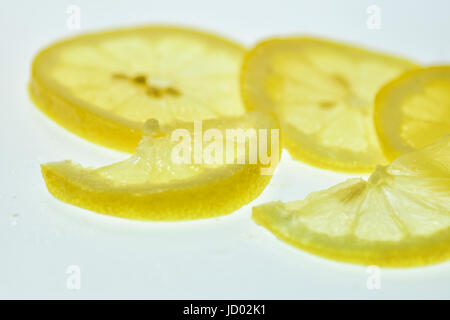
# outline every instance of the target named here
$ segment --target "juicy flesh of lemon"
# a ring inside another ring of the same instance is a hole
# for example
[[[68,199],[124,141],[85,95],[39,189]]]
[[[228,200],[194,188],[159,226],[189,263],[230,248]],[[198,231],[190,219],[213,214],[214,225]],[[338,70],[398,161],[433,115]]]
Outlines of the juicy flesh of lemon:
[[[373,109],[373,100],[378,89],[386,82],[412,66],[412,63],[350,47],[312,39],[287,39],[270,41],[261,45],[249,54],[243,76],[243,90],[248,104],[273,109],[279,117],[289,151],[295,156],[317,165],[344,170],[366,171],[373,168],[384,160],[376,136],[372,121]],[[259,91],[265,92],[264,98],[256,97]]]
[[[444,258],[449,256],[448,242],[450,229],[450,135],[447,135],[435,144],[402,156],[386,167],[378,166],[367,182],[361,179],[350,179],[327,190],[312,193],[303,200],[284,204],[279,202],[266,204],[254,209],[253,218],[282,238],[297,246],[328,257],[362,263],[375,263],[393,265],[414,264],[414,245],[423,246],[429,241],[433,243],[432,236],[439,234],[444,240],[440,247],[443,252],[439,252]],[[408,249],[412,252],[407,261],[396,261],[396,255],[401,256],[404,249]],[[370,260],[370,254],[377,253],[377,260]],[[384,252],[389,257],[390,261],[383,261]],[[428,254],[419,250],[417,254]]]
[[[105,112],[111,116],[140,124],[151,118],[158,119],[161,125],[171,123],[177,120],[188,121],[240,115],[245,111],[240,101],[238,75],[244,50],[238,46],[206,34],[176,28],[151,27],[83,36],[57,44],[40,56],[37,66],[37,73],[48,88],[99,112]]]

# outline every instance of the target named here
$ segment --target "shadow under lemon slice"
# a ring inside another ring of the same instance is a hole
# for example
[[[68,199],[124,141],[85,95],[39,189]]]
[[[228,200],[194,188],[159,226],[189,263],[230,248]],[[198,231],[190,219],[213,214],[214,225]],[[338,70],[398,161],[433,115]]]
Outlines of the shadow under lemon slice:
[[[336,260],[360,264],[392,267],[417,266],[440,262],[450,259],[450,135],[446,135],[434,144],[401,156],[388,165],[377,167],[368,180],[358,179],[350,179],[329,189],[312,193],[303,200],[285,203],[273,202],[254,207],[252,216],[255,221],[272,232],[279,238],[297,247],[318,255]]]
[[[242,115],[245,111],[241,101],[239,89],[239,72],[245,49],[239,45],[215,35],[185,28],[162,26],[150,26],[117,30],[81,35],[55,43],[38,53],[33,62],[29,90],[32,100],[45,114],[64,127],[82,137],[98,144],[128,152],[134,151],[142,135],[143,124],[148,119],[157,119],[161,125],[169,125],[177,121],[190,121]]]
[[[378,90],[386,83],[406,70],[417,67],[417,65],[409,61],[347,45],[324,40],[306,37],[297,38],[271,39],[262,42],[252,49],[245,57],[241,72],[241,89],[244,103],[248,109],[265,109],[275,113],[279,117],[284,146],[293,157],[318,167],[345,172],[370,172],[378,165],[386,162],[378,143],[373,122],[373,101]]]
[[[246,204],[258,196],[268,184],[279,159],[280,153],[276,120],[263,112],[250,112],[240,117],[216,119],[193,122],[178,122],[175,127],[160,126],[156,120],[151,120],[146,123],[144,136],[134,154],[129,159],[107,166],[96,169],[83,167],[70,161],[42,164],[42,173],[48,189],[53,196],[65,202],[101,213],[130,219],[149,220],[184,220],[206,218],[228,214]]]

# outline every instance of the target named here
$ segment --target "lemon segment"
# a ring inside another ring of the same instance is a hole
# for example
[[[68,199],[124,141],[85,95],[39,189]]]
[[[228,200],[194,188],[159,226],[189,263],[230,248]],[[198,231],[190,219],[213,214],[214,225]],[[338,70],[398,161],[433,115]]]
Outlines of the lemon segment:
[[[384,86],[376,96],[374,120],[377,132],[384,154],[390,159],[394,159],[401,154],[423,147],[434,142],[442,136],[450,132],[450,66],[436,66],[407,72]]]
[[[31,97],[38,107],[54,120],[69,130],[93,142],[124,151],[133,152],[142,135],[142,125],[148,119],[157,119],[161,125],[168,125],[174,122],[212,119],[224,116],[239,116],[245,112],[240,97],[238,76],[245,49],[239,45],[211,34],[188,29],[174,27],[152,26],[103,32],[83,35],[56,43],[41,51],[33,61],[32,72],[29,88]]]
[[[434,144],[399,157],[388,166],[378,166],[367,181],[360,179],[351,179],[325,190],[311,193],[303,200],[285,203],[279,202],[268,203],[253,208],[253,219],[281,239],[297,247],[318,255],[336,260],[360,264],[390,267],[399,267],[425,265],[444,261],[450,258],[450,135],[446,135]]]
[[[77,206],[108,215],[139,220],[184,220],[206,218],[228,214],[246,204],[258,196],[270,181],[272,171],[277,165],[280,153],[279,146],[269,131],[266,141],[258,136],[257,144],[264,143],[264,157],[259,149],[253,161],[251,156],[255,146],[250,144],[250,138],[240,143],[238,139],[230,140],[226,138],[228,130],[242,130],[256,133],[263,130],[270,131],[276,127],[275,119],[261,112],[252,112],[239,117],[215,119],[202,121],[202,138],[209,132],[214,139],[197,140],[195,122],[178,122],[175,127],[159,126],[156,120],[151,120],[145,124],[145,133],[134,155],[123,161],[96,169],[83,167],[70,161],[48,163],[41,166],[44,179],[50,193],[60,200]],[[200,161],[196,160],[197,154],[196,140],[203,144]],[[240,161],[241,154],[245,155],[245,161]],[[216,148],[209,148],[214,141]]]
[[[241,89],[244,103],[248,109],[265,109],[275,113],[280,121],[284,145],[293,157],[318,167],[349,172],[370,172],[376,165],[385,161],[379,146],[373,123],[373,100],[380,87],[406,70],[416,67],[414,63],[401,59],[334,42],[306,37],[299,38],[273,39],[260,43],[246,55],[241,72]]]

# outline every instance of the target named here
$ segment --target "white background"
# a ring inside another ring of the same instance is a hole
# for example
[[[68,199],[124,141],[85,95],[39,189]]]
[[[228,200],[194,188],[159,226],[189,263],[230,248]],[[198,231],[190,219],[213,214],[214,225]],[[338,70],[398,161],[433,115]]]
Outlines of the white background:
[[[81,31],[140,24],[169,23],[193,26],[217,32],[250,46],[264,37],[287,34],[314,34],[348,41],[409,57],[425,64],[449,61],[450,1],[410,1],[260,1],[196,1],[147,0],[143,1],[14,1],[2,2],[0,17],[0,107],[1,112],[0,135],[0,298],[250,298],[254,299],[353,298],[373,299],[388,298],[450,298],[450,263],[421,268],[389,270],[381,270],[381,290],[368,290],[366,284],[368,275],[366,268],[323,259],[296,249],[276,239],[250,219],[252,205],[268,201],[301,199],[310,192],[328,187],[345,179],[347,175],[316,169],[289,159],[287,152],[269,187],[254,202],[223,218],[181,223],[144,223],[106,217],[62,203],[47,193],[39,168],[41,162],[73,159],[85,165],[104,165],[126,157],[126,155],[91,144],[67,132],[41,114],[30,102],[26,90],[32,58],[40,48],[60,38],[78,33],[66,27],[66,8],[73,3],[81,8]],[[366,8],[374,3],[382,9],[381,30],[368,30]],[[81,290],[69,290],[66,285],[68,265],[78,265],[81,269]]]

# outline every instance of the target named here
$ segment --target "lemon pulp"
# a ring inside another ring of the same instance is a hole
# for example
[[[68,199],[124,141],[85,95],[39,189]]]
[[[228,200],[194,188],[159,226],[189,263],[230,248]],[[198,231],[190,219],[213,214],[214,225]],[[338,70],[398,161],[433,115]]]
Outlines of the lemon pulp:
[[[247,160],[243,162],[238,162],[239,156],[237,146],[240,142],[236,138],[231,145],[232,155],[231,162],[225,149],[229,147],[229,139],[218,140],[224,150],[221,158],[206,162],[207,157],[203,156],[200,163],[195,161],[194,141],[195,123],[187,122],[177,123],[176,127],[158,127],[157,122],[152,120],[146,126],[146,132],[135,153],[129,159],[107,166],[96,169],[83,167],[70,161],[42,164],[42,173],[48,189],[52,195],[65,202],[101,213],[126,218],[144,220],[182,220],[206,218],[228,214],[256,198],[270,181],[272,171],[262,171],[266,169],[275,168],[280,151],[278,145],[272,142],[269,134],[265,152],[267,159],[257,155],[256,161],[249,160],[251,147],[249,140],[245,141],[244,148]],[[202,124],[205,135],[208,129],[214,130],[215,136],[225,137],[228,129],[241,129],[270,130],[276,127],[276,120],[260,112],[252,112],[239,117],[205,120]],[[174,140],[174,132],[180,132],[189,136],[188,148],[177,148],[181,142],[178,135]],[[188,157],[183,156],[183,150],[188,150]],[[210,144],[205,144],[204,155]]]
[[[31,96],[38,107],[54,120],[71,131],[87,139],[99,144],[125,151],[133,152],[142,135],[142,127],[146,120],[153,118],[158,120],[161,125],[168,125],[177,121],[187,121],[211,119],[227,116],[239,116],[245,112],[240,99],[238,74],[245,50],[240,46],[230,41],[208,33],[178,27],[151,26],[82,35],[56,43],[41,51],[33,62],[31,79],[29,87]]]
[[[450,132],[450,66],[436,66],[407,72],[383,87],[377,95],[375,102],[375,124],[382,148],[388,158],[394,159],[401,154],[423,147],[434,142],[442,136]]]

